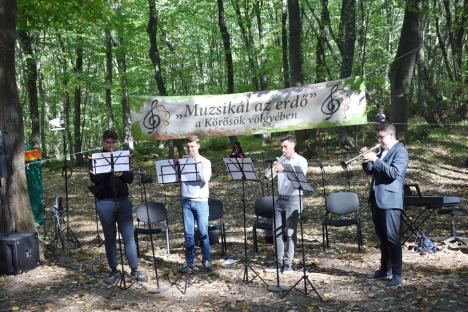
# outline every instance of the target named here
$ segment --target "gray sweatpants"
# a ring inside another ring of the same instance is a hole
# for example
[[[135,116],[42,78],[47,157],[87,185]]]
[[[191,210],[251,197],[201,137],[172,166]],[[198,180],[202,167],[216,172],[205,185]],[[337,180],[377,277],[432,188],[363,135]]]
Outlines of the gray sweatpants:
[[[283,261],[288,264],[292,264],[294,256],[297,239],[297,228],[299,216],[299,211],[300,205],[299,196],[285,196],[279,195],[277,200],[275,202],[275,213],[276,231],[272,231],[275,233],[277,248],[277,262],[282,265]],[[284,254],[285,245],[283,239],[283,232],[287,237],[287,242],[286,258]],[[284,215],[285,222],[283,223],[282,215]]]

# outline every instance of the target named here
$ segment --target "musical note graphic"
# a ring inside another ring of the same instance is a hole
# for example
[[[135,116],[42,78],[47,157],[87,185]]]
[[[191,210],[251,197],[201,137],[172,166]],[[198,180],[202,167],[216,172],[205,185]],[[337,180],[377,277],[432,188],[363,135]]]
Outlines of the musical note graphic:
[[[322,113],[328,116],[324,119],[327,120],[331,119],[334,114],[339,110],[341,103],[341,101],[337,98],[334,95],[339,92],[344,90],[338,88],[338,83],[331,88],[330,95],[326,98],[321,107],[321,109]]]
[[[155,113],[155,110],[158,105],[158,100],[153,100],[151,103],[151,107],[149,111],[145,116],[143,120],[143,125],[145,129],[148,129],[148,134],[152,134],[154,130],[160,126],[161,120],[160,116]]]

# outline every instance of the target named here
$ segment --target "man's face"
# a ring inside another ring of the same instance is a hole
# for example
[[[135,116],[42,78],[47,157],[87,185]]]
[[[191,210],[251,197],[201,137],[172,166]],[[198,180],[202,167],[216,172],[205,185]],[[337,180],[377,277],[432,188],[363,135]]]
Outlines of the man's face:
[[[112,152],[115,151],[116,143],[117,145],[117,140],[115,140],[111,138],[106,138],[103,142],[103,149],[108,152]]]
[[[195,142],[190,142],[186,143],[187,150],[190,156],[194,157],[199,155],[199,147],[200,147],[199,143]]]
[[[281,148],[283,155],[284,153],[286,157],[290,158],[295,152],[294,148],[296,144],[288,140],[286,140],[281,143]]]
[[[381,148],[383,148],[384,149],[389,147],[391,143],[393,143],[395,140],[395,133],[387,131],[379,131],[377,134],[377,139],[380,144]]]

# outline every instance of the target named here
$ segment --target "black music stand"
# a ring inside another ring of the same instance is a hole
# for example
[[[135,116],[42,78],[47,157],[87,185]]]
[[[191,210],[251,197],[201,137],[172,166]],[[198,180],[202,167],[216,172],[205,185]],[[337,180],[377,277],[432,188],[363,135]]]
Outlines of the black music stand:
[[[273,169],[275,161],[276,162],[281,160],[277,157],[273,159],[264,160],[265,163],[269,163],[271,164],[270,168],[270,172],[271,190],[272,201],[273,213],[272,219],[273,223],[273,230],[272,232],[273,236],[274,250],[275,254],[276,274],[276,285],[269,285],[267,289],[272,292],[283,292],[288,289],[286,285],[280,284],[279,277],[279,269],[278,256],[276,236],[277,236],[276,232],[277,228],[276,223],[276,217],[274,189],[274,178],[275,178]],[[283,233],[280,234],[283,236]]]
[[[155,294],[164,292],[168,290],[168,288],[166,287],[160,287],[159,281],[159,277],[157,268],[156,261],[153,238],[152,223],[150,216],[148,205],[147,195],[146,190],[144,176],[145,176],[145,172],[139,169],[138,173],[140,177],[140,181],[142,186],[142,189],[147,216],[151,245],[153,261],[153,266],[155,275],[156,283],[156,288],[150,290],[151,293]]]
[[[92,173],[95,174],[110,173],[113,177],[112,181],[113,195],[114,193],[113,199],[115,207],[117,207],[117,199],[115,195],[115,178],[114,174],[117,172],[121,172],[130,171],[130,163],[129,161],[130,151],[126,150],[120,151],[106,152],[92,153]],[[126,273],[124,269],[121,235],[117,225],[117,230],[121,269],[122,271],[119,280],[115,283],[114,287],[117,286],[126,289],[130,288],[135,282],[135,279],[127,288],[126,278],[125,280]],[[112,294],[114,289],[113,288],[111,292],[108,297],[109,299]]]
[[[323,301],[323,299],[316,288],[310,280],[307,274],[306,270],[305,261],[304,234],[303,227],[303,210],[302,206],[303,192],[306,191],[313,192],[314,190],[307,181],[307,179],[299,166],[294,168],[289,164],[283,164],[284,173],[288,179],[292,184],[293,188],[299,190],[299,221],[301,232],[302,261],[303,271],[303,276],[288,290],[281,296],[284,297],[289,294],[291,290],[295,289],[298,284],[303,280],[304,282],[304,295],[308,295],[308,291],[307,287],[308,283],[315,292],[321,301]]]
[[[247,249],[246,215],[245,187],[245,181],[258,181],[259,179],[255,171],[254,164],[250,158],[224,158],[224,162],[229,174],[234,181],[242,181],[242,198],[243,216],[244,238],[244,271],[243,280],[247,283],[252,282],[257,276],[267,287],[268,285],[253,268],[249,263]],[[249,281],[248,271],[249,267],[256,276]]]
[[[184,277],[184,288],[182,293],[186,294],[187,289],[190,285],[190,274],[192,273],[188,265],[185,241],[185,223],[183,209],[182,182],[199,182],[199,172],[196,158],[182,158],[177,161],[171,159],[167,160],[162,160],[156,161],[156,166],[157,182],[163,184],[178,183],[180,192],[182,222],[184,237],[185,269],[186,267],[185,273],[180,273],[171,284],[173,287],[183,275]]]

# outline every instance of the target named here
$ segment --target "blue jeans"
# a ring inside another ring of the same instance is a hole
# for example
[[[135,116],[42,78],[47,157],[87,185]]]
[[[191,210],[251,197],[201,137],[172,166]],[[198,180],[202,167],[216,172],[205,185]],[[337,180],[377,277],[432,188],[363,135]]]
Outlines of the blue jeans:
[[[132,270],[136,270],[138,266],[137,259],[136,246],[134,238],[134,234],[132,210],[132,204],[128,197],[117,199],[117,206],[113,199],[105,199],[97,201],[97,210],[102,226],[105,239],[105,250],[109,266],[114,271],[117,267],[116,227],[116,222],[122,236],[125,252],[129,265]]]
[[[202,254],[203,261],[210,261],[211,259],[209,238],[208,231],[208,227],[209,207],[207,201],[196,201],[189,199],[184,199],[182,206],[184,219],[185,233],[186,259],[188,265],[193,265],[195,258],[195,239],[194,234],[195,220],[197,221],[199,234],[200,234]]]

